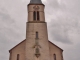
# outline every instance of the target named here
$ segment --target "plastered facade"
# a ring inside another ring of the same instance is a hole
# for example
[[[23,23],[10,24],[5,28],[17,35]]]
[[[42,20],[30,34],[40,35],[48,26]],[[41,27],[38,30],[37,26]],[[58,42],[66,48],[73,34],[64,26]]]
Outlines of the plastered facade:
[[[63,55],[63,50],[58,47],[52,43],[50,42],[49,41],[49,45],[50,55],[50,60],[54,60],[54,54],[56,54],[56,60],[63,60],[63,56],[62,53]]]
[[[26,46],[26,40],[25,40],[16,46],[14,47],[10,50],[10,59],[9,60],[17,60],[17,54],[20,54],[20,59],[19,60],[27,60],[25,56],[25,46]],[[53,55],[56,54],[56,60],[63,60],[63,50],[52,43],[50,41],[47,42],[49,43],[49,56],[50,56],[50,59],[49,60],[54,60],[54,56]],[[42,59],[40,55],[40,58],[38,59],[33,55],[32,60],[36,60],[36,59],[38,60],[41,60]],[[46,53],[44,51],[42,52],[43,54]],[[34,51],[34,49],[31,47],[32,48],[31,50]],[[44,44],[44,46],[47,46]],[[29,56],[32,56],[29,54]],[[46,52],[48,51],[46,50]],[[33,53],[34,54],[34,53]],[[44,56],[43,56],[44,57]],[[34,57],[34,58],[33,57]]]
[[[27,42],[23,41],[22,42],[14,47],[9,51],[10,53],[10,59],[8,60],[17,60],[17,54],[19,54],[20,55],[19,60],[25,60],[25,45],[26,47],[25,43]]]
[[[37,37],[39,37],[38,42],[39,40],[39,45],[41,46],[40,51],[41,56],[40,57],[41,60],[49,60],[49,49],[48,40],[47,31],[47,27],[46,23],[27,23],[27,31],[26,35],[27,33],[26,38],[26,59],[30,60],[34,59],[35,55],[34,52],[35,54],[34,49],[35,48],[32,48],[35,44],[36,33],[37,31],[39,36]]]

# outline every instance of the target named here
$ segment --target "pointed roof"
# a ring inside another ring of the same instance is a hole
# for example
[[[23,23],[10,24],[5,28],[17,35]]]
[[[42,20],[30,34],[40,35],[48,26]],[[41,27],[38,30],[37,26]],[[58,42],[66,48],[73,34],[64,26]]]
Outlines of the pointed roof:
[[[30,4],[42,4],[42,1],[40,0],[30,0]]]
[[[11,49],[10,48],[9,52],[19,45],[24,42],[26,42],[26,39],[24,40],[15,46]],[[50,41],[48,39],[48,42],[60,49],[62,51],[64,50],[62,49]]]

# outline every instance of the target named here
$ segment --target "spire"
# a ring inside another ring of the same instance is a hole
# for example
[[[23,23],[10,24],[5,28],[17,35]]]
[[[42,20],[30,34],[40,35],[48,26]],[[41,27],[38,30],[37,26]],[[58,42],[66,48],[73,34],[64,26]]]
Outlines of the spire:
[[[40,0],[31,0],[30,3],[31,4],[42,4],[42,1]]]

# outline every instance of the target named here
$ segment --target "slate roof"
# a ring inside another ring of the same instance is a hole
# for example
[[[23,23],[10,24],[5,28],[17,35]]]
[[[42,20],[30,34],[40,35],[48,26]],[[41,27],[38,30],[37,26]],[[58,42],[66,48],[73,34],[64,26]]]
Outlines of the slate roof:
[[[31,4],[42,4],[42,1],[40,0],[31,0],[30,3]]]

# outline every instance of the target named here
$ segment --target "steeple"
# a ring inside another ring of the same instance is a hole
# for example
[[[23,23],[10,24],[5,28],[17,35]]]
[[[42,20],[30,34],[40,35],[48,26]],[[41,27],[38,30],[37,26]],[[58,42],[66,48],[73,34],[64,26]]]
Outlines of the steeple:
[[[28,22],[45,22],[45,18],[44,7],[45,7],[44,4],[42,4],[41,0],[31,0],[29,4],[28,5]]]
[[[31,0],[30,3],[31,4],[42,4],[42,1],[40,0]]]

